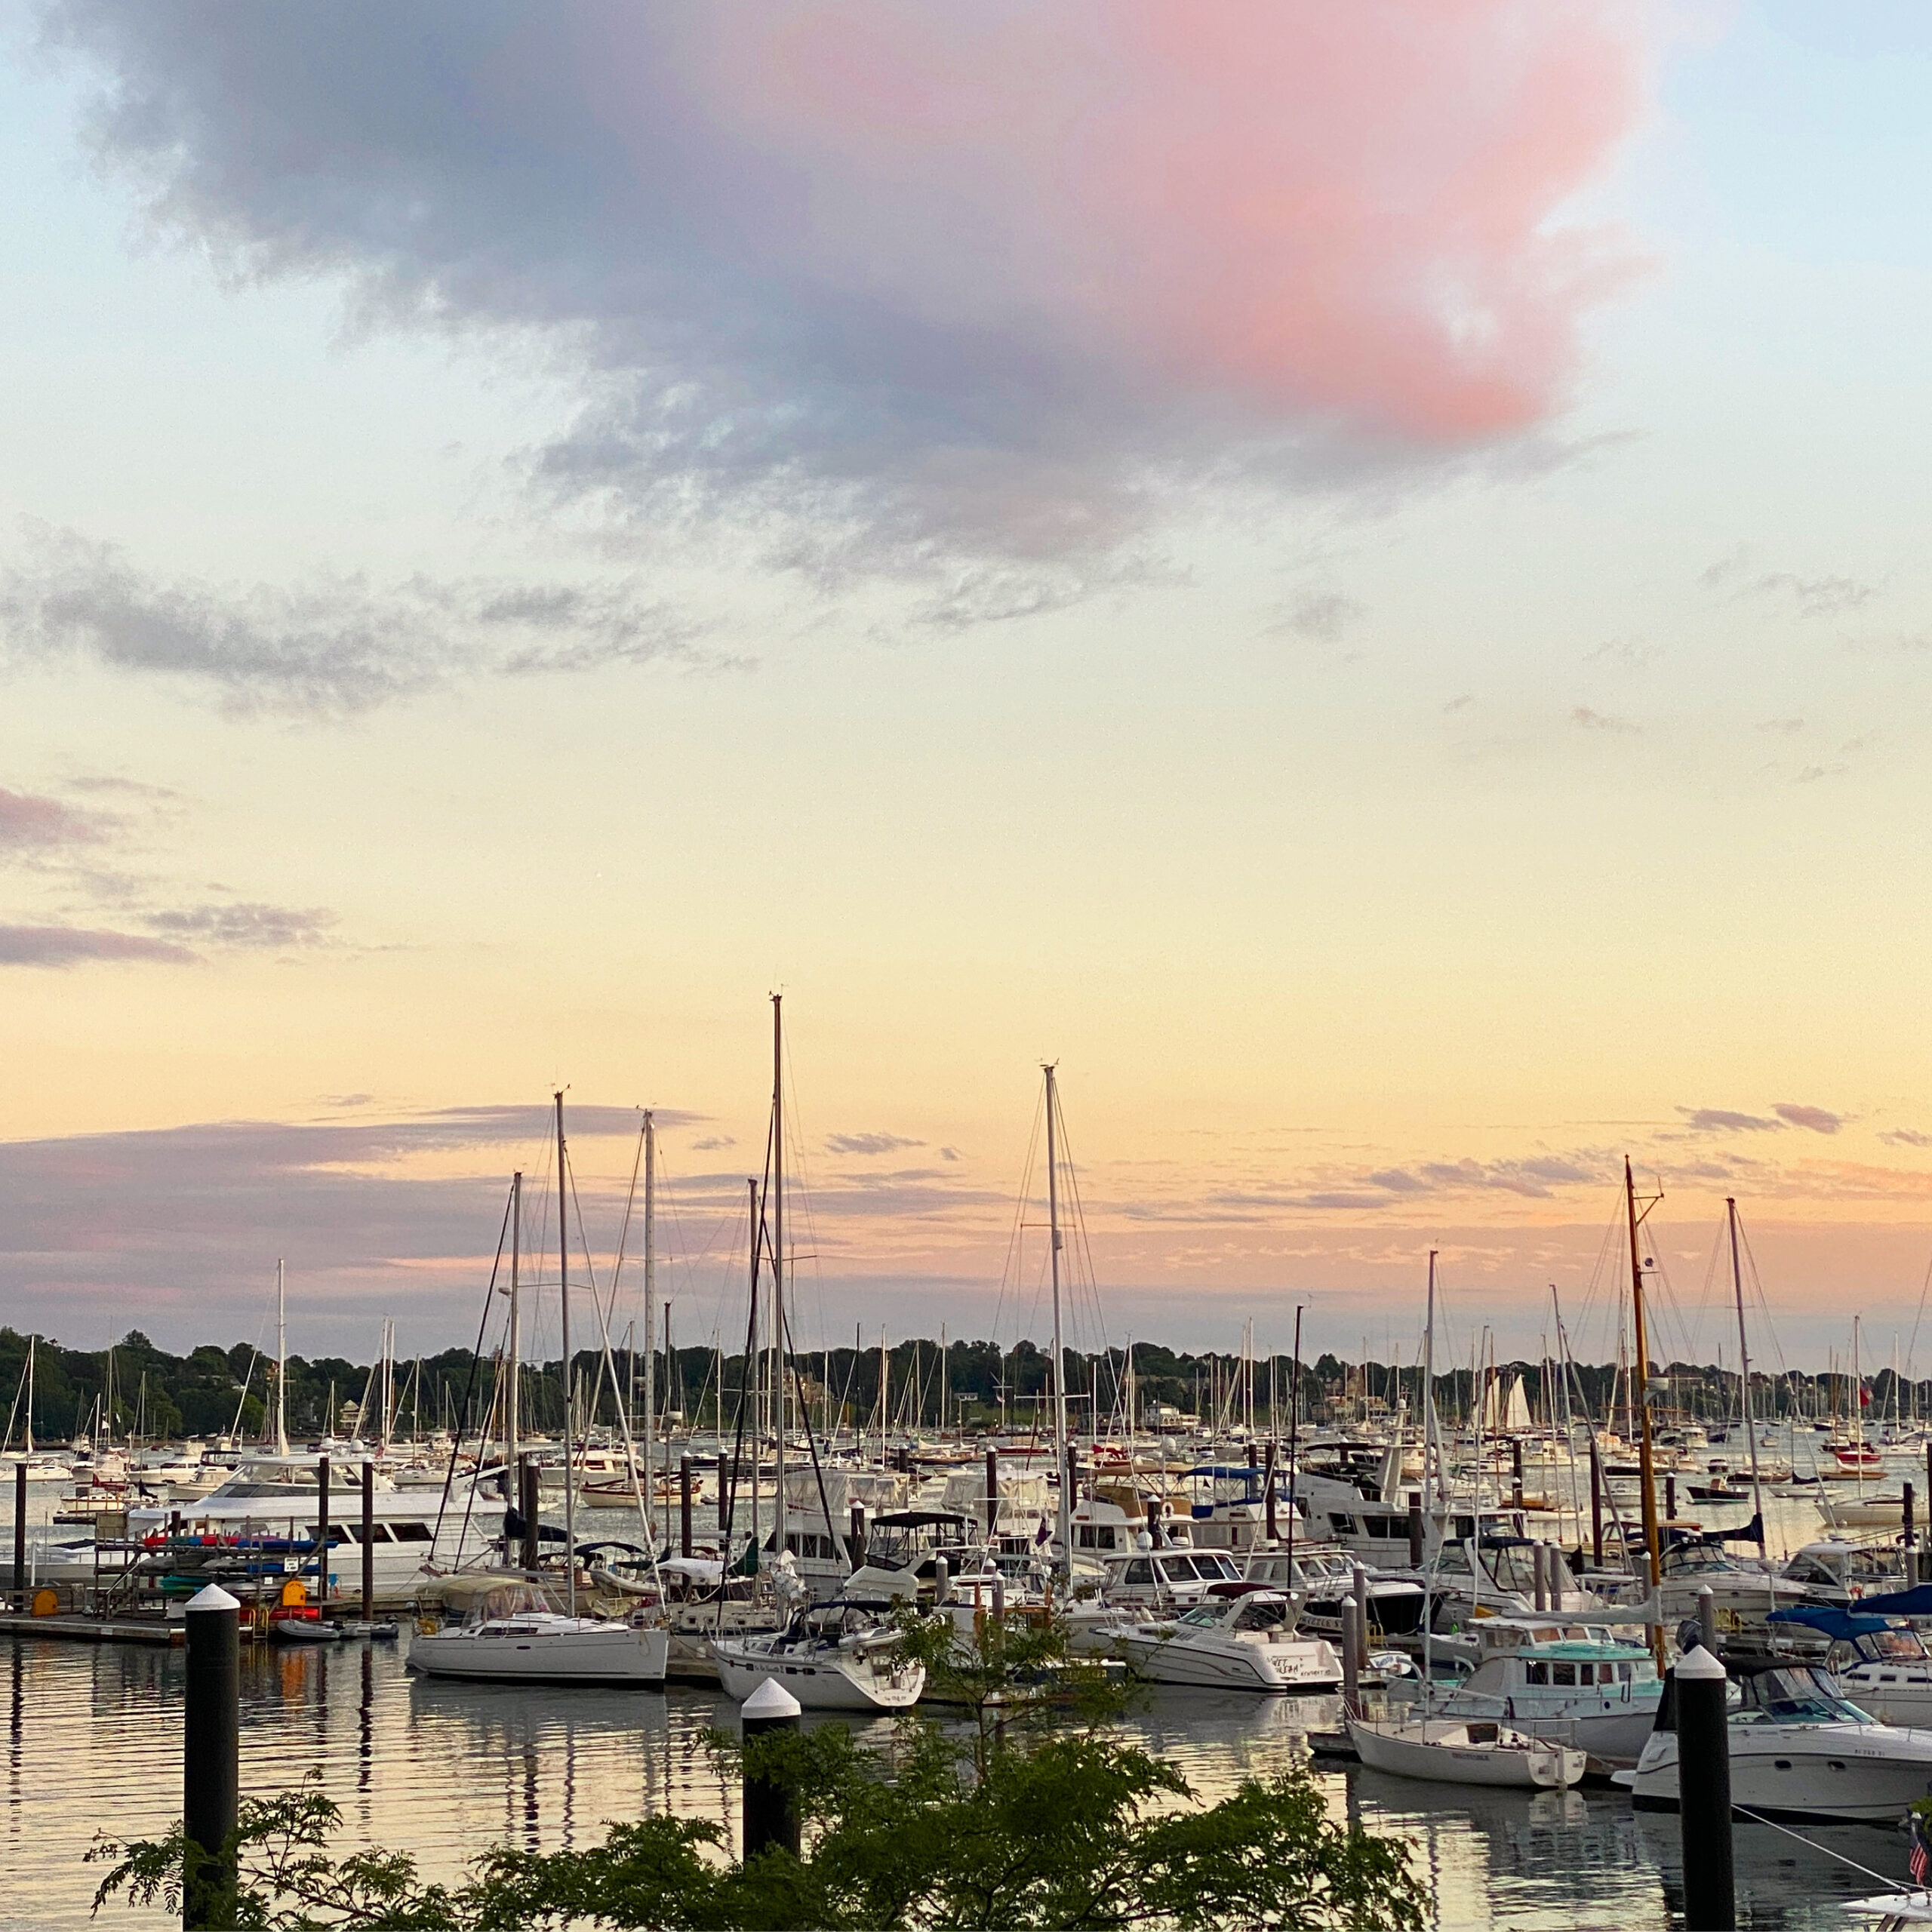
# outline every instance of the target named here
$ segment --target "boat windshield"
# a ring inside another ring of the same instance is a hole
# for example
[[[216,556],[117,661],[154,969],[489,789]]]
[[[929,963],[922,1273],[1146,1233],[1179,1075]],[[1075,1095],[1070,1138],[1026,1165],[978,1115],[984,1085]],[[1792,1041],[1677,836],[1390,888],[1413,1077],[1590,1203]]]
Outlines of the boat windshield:
[[[1862,1658],[1875,1661],[1917,1663],[1926,1662],[1928,1654],[1921,1634],[1915,1629],[1884,1630],[1863,1634],[1857,1639],[1855,1647]]]
[[[1794,1666],[1769,1670],[1743,1678],[1740,1684],[1740,1703],[1732,1719],[1736,1722],[1873,1724],[1874,1719],[1838,1694],[1828,1678],[1809,1668]]]
[[[1187,1611],[1174,1620],[1178,1625],[1200,1628],[1212,1627],[1219,1624],[1224,1613],[1221,1608],[1198,1607]]]

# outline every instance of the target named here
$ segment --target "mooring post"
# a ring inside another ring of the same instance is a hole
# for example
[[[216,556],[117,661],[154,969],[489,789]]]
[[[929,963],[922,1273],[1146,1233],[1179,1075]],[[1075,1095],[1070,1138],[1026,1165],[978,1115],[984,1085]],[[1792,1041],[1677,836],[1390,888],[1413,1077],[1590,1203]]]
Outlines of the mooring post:
[[[16,1466],[14,1519],[14,1546],[11,1601],[15,1610],[23,1614],[26,1609],[26,1538],[28,1478],[27,1465],[24,1457]]]
[[[797,1856],[801,1846],[795,1790],[789,1777],[754,1774],[748,1760],[743,1778],[743,1857],[746,1863],[759,1854],[777,1847]],[[801,1705],[775,1678],[764,1679],[741,1708],[741,1730],[748,1747],[755,1739],[782,1733],[797,1734],[801,1727]]]
[[[525,1457],[520,1472],[520,1505],[523,1524],[521,1567],[534,1573],[539,1567],[540,1558],[539,1512],[540,1497],[540,1474],[534,1461]]]
[[[1272,1438],[1266,1445],[1264,1467],[1265,1532],[1267,1540],[1272,1545],[1278,1540],[1275,1476],[1277,1446]]]
[[[183,1880],[183,1921],[185,1927],[232,1927],[236,1923],[235,1873],[230,1841],[238,1816],[239,1604],[234,1596],[213,1585],[204,1588],[186,1606],[186,1654],[183,1821],[186,1846]]]
[[[1360,1610],[1354,1596],[1343,1597],[1340,1604],[1343,1700],[1344,1710],[1349,1716],[1358,1718],[1361,1715],[1359,1685]]]
[[[680,1457],[680,1555],[688,1560],[693,1555],[693,1515],[694,1498],[692,1460],[688,1453]]]
[[[1666,1518],[1667,1521],[1675,1523],[1677,1516],[1676,1485],[1674,1475],[1667,1475],[1665,1478],[1666,1492]]]
[[[952,1596],[952,1583],[949,1559],[943,1554],[937,1557],[934,1564],[934,1599],[936,1604],[942,1606],[949,1604]]]
[[[330,1524],[331,1503],[331,1460],[326,1454],[318,1459],[318,1518],[317,1540],[317,1577],[316,1598],[318,1608],[327,1602],[329,1593]]]
[[[1356,1628],[1358,1665],[1365,1665],[1367,1660],[1369,1635],[1368,1582],[1365,1570],[1358,1563],[1352,1567],[1352,1595],[1356,1609]]]
[[[361,1619],[365,1623],[373,1620],[374,1547],[374,1465],[365,1460],[361,1470],[361,1518],[360,1534]]]
[[[1908,1586],[1917,1580],[1912,1573],[1915,1567],[1910,1553],[1916,1541],[1915,1518],[1915,1485],[1908,1481],[1903,1484],[1902,1519],[1902,1546],[1907,1553],[1905,1564]]]
[[[1524,1508],[1524,1462],[1521,1442],[1520,1438],[1511,1437],[1512,1490],[1512,1509],[1519,1512]]]
[[[863,1504],[855,1503],[850,1506],[848,1531],[848,1553],[852,1571],[855,1572],[864,1567],[866,1558],[866,1522]]]
[[[1735,1924],[1731,1791],[1726,1711],[1727,1672],[1712,1648],[1698,1647],[1679,1660],[1675,1668],[1678,1757],[1678,1782],[1687,1932],[1730,1932]]]
[[[1603,1564],[1602,1484],[1600,1447],[1592,1429],[1589,1447],[1590,1483],[1592,1534],[1592,1560],[1594,1566],[1600,1571]]]

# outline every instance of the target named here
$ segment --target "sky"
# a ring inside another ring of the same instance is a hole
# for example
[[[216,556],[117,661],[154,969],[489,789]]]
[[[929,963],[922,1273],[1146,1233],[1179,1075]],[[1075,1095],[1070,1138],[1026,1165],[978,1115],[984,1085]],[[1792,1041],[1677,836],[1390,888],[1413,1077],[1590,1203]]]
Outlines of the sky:
[[[1916,1321],[1932,1251],[1932,1076],[1920,995],[1932,932],[1922,776],[1932,745],[1932,586],[1927,565],[1931,23],[1913,6],[1544,0],[1114,0],[956,9],[819,0],[278,10],[219,0],[13,0],[0,14],[0,1319],[94,1346],[135,1326],[174,1346],[260,1333],[277,1258],[289,1269],[291,1347],[369,1353],[386,1315],[406,1352],[473,1337],[513,1168],[545,1173],[548,1097],[563,1087],[587,1254],[608,1284],[645,1106],[660,1124],[663,1291],[690,1340],[742,1324],[746,1179],[763,1166],[774,991],[784,993],[801,1346],[864,1333],[1043,1335],[1039,1065],[1056,1061],[1080,1190],[1077,1338],[1285,1349],[1299,1304],[1312,1349],[1414,1352],[1432,1247],[1457,1348],[1540,1349],[1555,1287],[1580,1355],[1614,1349],[1623,1158],[1636,1164],[1666,1330],[1706,1358],[1729,1348],[1714,1257],[1727,1195],[1745,1217],[1761,1357],[1822,1366],[1832,1351],[1932,1352]]]

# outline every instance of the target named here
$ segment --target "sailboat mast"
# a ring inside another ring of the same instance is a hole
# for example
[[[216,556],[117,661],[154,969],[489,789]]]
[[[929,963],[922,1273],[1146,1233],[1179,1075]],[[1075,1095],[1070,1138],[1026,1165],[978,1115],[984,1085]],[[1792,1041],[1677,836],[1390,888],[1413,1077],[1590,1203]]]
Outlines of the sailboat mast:
[[[1638,1416],[1641,1515],[1645,1543],[1648,1579],[1653,1595],[1660,1586],[1661,1574],[1648,1380],[1649,1357],[1643,1290],[1643,1270],[1638,1236],[1638,1220],[1635,1202],[1634,1180],[1630,1161],[1626,1156],[1626,1208],[1632,1276],[1634,1339],[1635,1355],[1632,1391]],[[1659,1623],[1651,1626],[1651,1641],[1660,1676],[1666,1667],[1663,1627]]]
[[[1054,1337],[1054,1374],[1057,1457],[1059,1473],[1057,1529],[1062,1559],[1070,1576],[1072,1563],[1071,1476],[1065,1383],[1065,1358],[1062,1323],[1060,1255],[1062,1238],[1058,1220],[1056,1121],[1057,1110],[1055,1064],[1044,1063],[1045,1095]]]
[[[27,1365],[27,1395],[25,1441],[25,1454],[30,1459],[33,1453],[32,1424],[35,1390],[35,1361],[38,1333],[30,1335]]]
[[[750,1385],[743,1400],[748,1404],[752,1420],[751,1536],[754,1552],[760,1546],[760,1475],[762,1457],[762,1352],[758,1323],[758,1292],[762,1235],[758,1207],[757,1180],[748,1177],[751,1235],[748,1342],[746,1371]]]
[[[519,1447],[520,1390],[520,1254],[521,1172],[513,1173],[511,1202],[512,1238],[505,1442],[506,1463],[515,1482]]]
[[[575,1537],[574,1396],[568,1312],[566,1147],[563,1122],[563,1094],[560,1089],[555,1093],[557,1189],[558,1208],[560,1321],[565,1401],[565,1500],[568,1613],[574,1618],[577,1614]]]
[[[1446,1490],[1438,1425],[1433,1389],[1434,1335],[1437,1251],[1429,1251],[1423,1355],[1424,1452],[1425,1488],[1432,1488],[1438,1505],[1446,1503]]]
[[[773,1408],[775,1423],[774,1559],[786,1553],[785,1478],[786,1423],[786,1341],[784,1288],[784,1217],[782,1041],[782,994],[771,995],[773,1015],[772,1188],[772,1328],[775,1385]]]
[[[646,1109],[643,1116],[645,1164],[645,1303],[643,1452],[645,1465],[645,1530],[650,1531],[650,1501],[656,1478],[655,1422],[656,1404],[654,1319],[656,1270],[654,1213],[655,1180],[654,1127],[652,1111]],[[632,1355],[632,1377],[635,1380],[635,1358]]]
[[[286,1424],[285,1386],[286,1383],[285,1276],[284,1261],[278,1258],[277,1266],[277,1385],[275,1416],[277,1456],[285,1457],[288,1454]]]
[[[1757,1442],[1751,1405],[1750,1365],[1742,1292],[1738,1223],[1735,1198],[1727,1198],[1727,1223],[1740,1355],[1741,1414],[1749,1451],[1754,1506],[1761,1558],[1765,1552],[1763,1504]]]

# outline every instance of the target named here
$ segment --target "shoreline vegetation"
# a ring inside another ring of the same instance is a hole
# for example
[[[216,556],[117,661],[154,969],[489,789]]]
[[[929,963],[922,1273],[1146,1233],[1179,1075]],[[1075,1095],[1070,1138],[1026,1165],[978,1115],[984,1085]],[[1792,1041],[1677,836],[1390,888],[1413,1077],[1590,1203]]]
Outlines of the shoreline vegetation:
[[[1291,1405],[1306,1422],[1343,1421],[1420,1408],[1421,1371],[1412,1364],[1348,1361],[1327,1352],[1298,1364],[1285,1353],[1248,1358],[1235,1351],[1180,1352],[1140,1341],[1094,1354],[1068,1349],[1069,1406],[1098,1434],[1124,1415],[1131,1383],[1134,1427],[1235,1426],[1251,1411],[1257,1428],[1284,1428]],[[32,1434],[38,1443],[92,1433],[149,1441],[260,1434],[269,1417],[275,1362],[253,1343],[203,1344],[177,1356],[135,1330],[103,1350],[72,1349],[45,1336],[35,1337]],[[1004,1349],[987,1340],[937,1343],[910,1337],[886,1348],[887,1407],[893,1429],[1025,1430],[1047,1419],[1051,1349],[1023,1340]],[[392,1432],[417,1435],[440,1428],[472,1429],[491,1407],[497,1363],[457,1346],[393,1362]],[[726,1426],[747,1379],[744,1352],[706,1346],[655,1352],[653,1381],[660,1409],[703,1432]],[[380,1363],[290,1355],[285,1407],[291,1437],[352,1432],[381,1379]],[[878,1428],[881,1349],[846,1347],[791,1352],[815,1419],[835,1428]],[[1436,1412],[1452,1426],[1466,1418],[1494,1383],[1515,1383],[1534,1416],[1563,1379],[1562,1364],[1521,1358],[1447,1371],[1434,1377]],[[1849,1374],[1754,1373],[1751,1405],[1760,1420],[1849,1416],[1857,1399]],[[1675,1361],[1651,1367],[1669,1386],[1663,1405],[1691,1420],[1721,1420],[1738,1412],[1736,1370]],[[0,1326],[0,1400],[8,1404],[7,1448],[23,1438],[29,1336]],[[1867,1416],[1932,1414],[1932,1380],[1906,1380],[1887,1367],[1864,1376]],[[560,1358],[521,1364],[526,1426],[561,1428],[564,1382]],[[1625,1401],[1629,1376],[1617,1364],[1571,1364],[1571,1399],[1605,1417]],[[582,1389],[594,1392],[591,1426],[616,1420],[599,1349],[582,1349],[571,1358]],[[619,1386],[644,1385],[644,1357],[620,1347],[612,1351]]]

